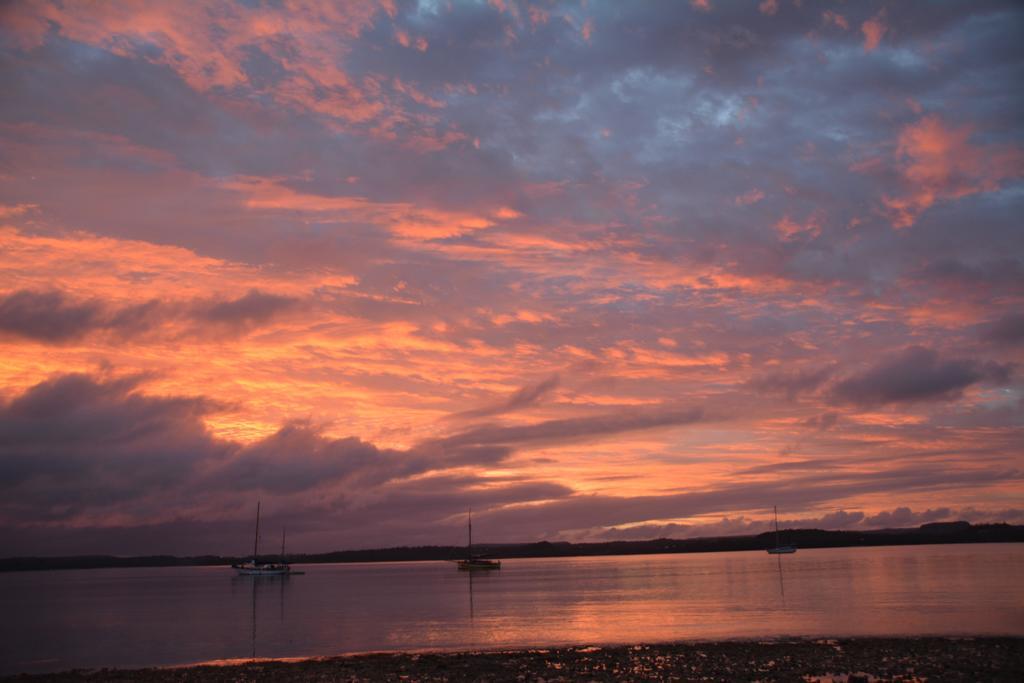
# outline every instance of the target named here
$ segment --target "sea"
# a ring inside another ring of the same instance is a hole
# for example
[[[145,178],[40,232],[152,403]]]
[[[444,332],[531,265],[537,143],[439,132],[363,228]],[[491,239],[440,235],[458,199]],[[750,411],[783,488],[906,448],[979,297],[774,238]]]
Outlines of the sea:
[[[936,635],[1024,635],[1024,544],[972,544],[799,550],[795,555],[773,556],[764,551],[504,560],[498,572],[460,572],[449,562],[420,562],[294,565],[305,574],[288,577],[237,576],[228,566],[11,572],[0,575],[0,674],[51,672],[79,668],[166,666],[259,658],[286,658],[380,651],[467,650],[753,638]]]

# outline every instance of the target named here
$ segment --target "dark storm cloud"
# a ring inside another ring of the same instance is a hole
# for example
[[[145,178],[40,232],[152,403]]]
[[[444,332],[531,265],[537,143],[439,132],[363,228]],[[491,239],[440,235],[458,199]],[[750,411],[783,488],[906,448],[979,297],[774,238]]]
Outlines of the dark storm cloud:
[[[1012,346],[1024,343],[1024,314],[1009,314],[983,326],[983,337],[988,341],[1001,345]]]
[[[513,452],[507,444],[599,436],[692,421],[700,416],[696,410],[546,422],[524,427],[479,429],[404,451],[382,449],[356,438],[330,438],[310,424],[294,423],[248,446],[219,439],[207,432],[202,419],[221,407],[199,398],[153,397],[140,392],[140,377],[100,380],[84,375],[64,375],[32,387],[0,408],[0,480],[5,497],[0,506],[8,523],[70,518],[84,511],[135,501],[154,512],[145,500],[177,495],[182,505],[222,492],[261,491],[277,495],[291,495],[325,487],[346,490],[352,495],[374,491],[410,477],[460,468],[499,465]],[[537,498],[565,497],[569,490],[549,483],[511,483],[507,495]],[[455,495],[464,485],[436,494]],[[429,477],[415,486],[430,486]]]
[[[382,546],[403,542],[437,542],[437,528],[458,528],[454,517],[469,506],[479,510],[481,522],[495,540],[527,540],[577,529],[637,523],[649,519],[721,512],[749,505],[750,500],[771,499],[793,507],[888,490],[938,490],[967,483],[1019,480],[1021,472],[978,468],[954,471],[923,466],[864,473],[848,471],[841,476],[819,467],[805,469],[803,474],[771,483],[733,484],[702,492],[626,498],[601,495],[577,495],[563,485],[540,481],[497,480],[443,471],[463,465],[500,464],[508,449],[459,445],[455,439],[404,452],[381,449],[354,438],[332,439],[305,425],[291,425],[249,447],[214,439],[202,426],[201,418],[216,408],[199,399],[157,398],[139,393],[137,379],[98,381],[80,374],[57,378],[30,389],[0,409],[0,467],[4,484],[4,535],[22,540],[8,548],[46,546],[42,539],[68,535],[53,528],[30,543],[16,527],[48,520],[67,520],[76,512],[105,509],[132,500],[145,507],[145,499],[174,501],[181,516],[188,517],[191,504],[221,491],[262,491],[278,502],[269,518],[297,529],[314,548]],[[469,432],[466,441],[523,441],[565,433],[564,425],[542,423],[535,428],[509,429],[502,432]],[[195,539],[167,538],[159,541],[181,552],[222,552],[215,543],[229,543],[228,535],[204,526]],[[614,430],[639,429],[696,419],[693,412],[632,419],[614,424]],[[95,538],[100,547],[137,536],[137,528],[83,531],[81,539]],[[337,497],[308,496],[308,492],[343,484]],[[528,501],[538,502],[537,506],[493,508]],[[604,415],[605,431],[584,430],[587,434],[604,433],[613,426]],[[339,532],[338,516],[346,521]]]
[[[914,346],[888,358],[861,373],[852,375],[836,383],[831,389],[831,396],[834,401],[867,406],[893,403],[932,400],[950,400],[958,398],[967,387],[979,382],[1005,383],[1009,379],[1012,369],[1009,365],[965,359],[940,360],[938,353],[925,347]]]
[[[214,474],[208,485],[244,491],[262,490],[275,493],[288,493],[307,490],[325,483],[340,480],[371,467],[379,471],[382,460],[394,460],[394,454],[380,451],[374,446],[356,438],[326,439],[315,429],[307,425],[294,424],[285,426],[275,433],[240,451],[235,458]],[[380,472],[380,476],[387,479],[388,475]]]
[[[930,263],[920,271],[920,278],[933,284],[949,284],[971,288],[981,286],[996,287],[1000,289],[1017,289],[1024,285],[1024,266],[1019,260],[1012,258],[1001,258],[975,264],[952,258],[944,258]]]
[[[835,369],[832,365],[819,368],[789,371],[777,371],[760,375],[749,382],[750,386],[756,390],[767,393],[781,393],[785,395],[791,400],[802,393],[814,391],[833,375]]]
[[[93,302],[74,303],[68,300],[59,292],[37,292],[21,290],[9,294],[0,299],[0,332],[11,334],[49,343],[65,342],[82,336],[102,323],[99,319],[101,307]]]
[[[0,487],[6,495],[0,506],[10,516],[67,518],[89,507],[105,507],[129,500],[151,498],[187,485],[190,499],[223,491],[263,491],[280,494],[300,492],[327,485],[371,488],[393,480],[437,470],[498,464],[512,451],[502,446],[469,444],[409,451],[384,450],[355,438],[329,438],[310,425],[295,423],[248,446],[218,439],[207,431],[201,418],[223,407],[200,398],[152,397],[139,391],[140,377],[106,380],[78,374],[57,377],[30,388],[0,408]]]
[[[477,409],[461,412],[453,415],[448,419],[473,419],[492,416],[516,411],[536,404],[546,395],[558,387],[559,381],[559,375],[553,375],[540,382],[522,387],[507,399],[499,403]]]
[[[700,410],[690,409],[596,416],[566,420],[556,420],[515,427],[483,427],[471,429],[446,438],[425,442],[406,451],[382,449],[356,438],[331,439],[309,424],[288,424],[276,433],[252,445],[238,449],[237,454],[209,476],[205,483],[212,488],[225,488],[235,490],[262,490],[280,493],[303,491],[328,483],[339,483],[354,489],[370,489],[388,482],[434,471],[464,467],[497,466],[512,454],[514,447],[529,444],[591,439],[619,433],[690,423],[701,418]]]
[[[210,489],[221,488],[236,490],[261,490],[273,493],[290,493],[307,490],[326,484],[341,484],[347,487],[368,489],[392,480],[418,475],[426,472],[468,466],[497,465],[511,453],[510,449],[499,447],[469,447],[445,449],[414,449],[407,451],[383,449],[354,437],[336,439],[327,437],[311,425],[298,423],[284,426],[277,432],[251,445],[239,449],[235,457],[213,473],[205,483]]]
[[[0,333],[26,338],[49,344],[69,343],[95,332],[109,332],[121,337],[129,337],[153,331],[163,325],[183,322],[191,328],[189,334],[204,336],[208,334],[243,334],[297,307],[301,303],[297,298],[275,295],[254,289],[237,299],[184,302],[149,301],[145,303],[118,307],[98,300],[75,300],[60,291],[45,291],[19,290],[0,298]]]
[[[89,507],[109,506],[151,496],[155,491],[177,487],[193,476],[196,467],[218,462],[231,449],[211,438],[199,418],[217,408],[203,399],[151,397],[136,392],[139,377],[98,382],[87,375],[64,375],[34,386],[0,408],[0,489],[4,494],[0,507],[5,518],[25,519],[68,518]]]
[[[298,299],[263,292],[254,289],[238,299],[212,303],[207,305],[198,305],[192,315],[199,321],[227,327],[236,330],[245,330],[266,322],[278,315],[295,307],[298,303]]]
[[[690,424],[700,421],[703,417],[703,410],[696,408],[663,408],[655,410],[628,410],[585,417],[551,420],[530,425],[514,426],[485,426],[471,429],[433,443],[447,448],[476,445],[480,446],[501,444],[512,445],[553,443],[611,435],[642,430]]]

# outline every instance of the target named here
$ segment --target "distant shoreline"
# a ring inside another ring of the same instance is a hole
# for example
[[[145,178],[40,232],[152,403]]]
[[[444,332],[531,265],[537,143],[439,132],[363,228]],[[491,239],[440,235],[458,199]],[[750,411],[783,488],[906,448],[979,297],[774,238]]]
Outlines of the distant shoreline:
[[[73,681],[128,680],[137,681],[307,681],[340,680],[370,681],[407,679],[421,681],[531,680],[683,680],[700,679],[723,680],[832,680],[832,676],[847,681],[889,680],[1012,681],[1024,680],[1024,637],[867,637],[826,639],[792,638],[752,640],[692,641],[670,643],[603,646],[578,646],[462,652],[380,653],[279,660],[259,660],[158,668],[78,670],[36,675],[23,674],[3,679],[23,681]]]
[[[1024,542],[1024,525],[994,524],[973,525],[966,522],[930,523],[914,529],[888,529],[868,531],[830,531],[811,529],[783,530],[786,543],[805,549],[907,545]],[[757,535],[685,539],[662,539],[592,543],[544,542],[513,544],[474,544],[474,550],[489,557],[504,559],[523,558],[605,556],[762,550],[773,546],[775,537],[772,532]],[[250,557],[208,555],[185,557],[167,555],[125,557],[105,555],[0,558],[0,572],[75,569],[230,565]],[[400,561],[447,560],[463,557],[466,548],[455,546],[421,546],[339,551],[316,554],[288,554],[287,561],[296,564],[349,563]],[[278,559],[278,555],[267,555],[266,559]]]

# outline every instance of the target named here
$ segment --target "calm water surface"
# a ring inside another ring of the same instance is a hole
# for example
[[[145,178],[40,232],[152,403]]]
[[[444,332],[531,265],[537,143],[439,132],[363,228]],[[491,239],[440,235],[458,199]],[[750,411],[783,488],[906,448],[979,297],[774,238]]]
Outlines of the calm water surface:
[[[1024,634],[1024,544],[802,550],[784,558],[751,552],[584,558],[505,560],[499,572],[469,575],[444,562],[308,565],[305,575],[287,578],[237,577],[225,567],[153,568],[57,571],[0,574],[0,673],[55,671],[75,667],[134,667],[253,657],[287,657],[377,650],[456,649],[579,643],[609,643],[795,635],[812,636],[922,634]]]

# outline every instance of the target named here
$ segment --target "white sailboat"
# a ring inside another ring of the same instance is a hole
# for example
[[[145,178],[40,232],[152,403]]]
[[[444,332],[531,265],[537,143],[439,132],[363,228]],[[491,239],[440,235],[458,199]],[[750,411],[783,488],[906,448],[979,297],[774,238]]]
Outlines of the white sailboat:
[[[486,559],[478,557],[473,557],[472,550],[472,528],[471,509],[468,514],[468,535],[467,558],[463,560],[458,560],[457,564],[459,571],[496,570],[501,568],[501,562],[497,560]]]
[[[239,575],[272,575],[276,576],[293,574],[290,565],[284,561],[285,533],[282,529],[282,537],[281,558],[280,562],[260,562],[258,553],[260,516],[260,501],[257,506],[256,528],[253,557],[251,561],[232,565]]]
[[[797,552],[797,547],[790,545],[781,546],[778,523],[777,506],[774,506],[774,518],[776,541],[776,547],[767,549],[767,553],[776,555],[785,554],[791,554]]]

